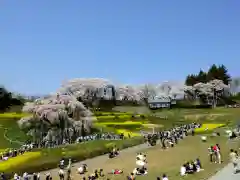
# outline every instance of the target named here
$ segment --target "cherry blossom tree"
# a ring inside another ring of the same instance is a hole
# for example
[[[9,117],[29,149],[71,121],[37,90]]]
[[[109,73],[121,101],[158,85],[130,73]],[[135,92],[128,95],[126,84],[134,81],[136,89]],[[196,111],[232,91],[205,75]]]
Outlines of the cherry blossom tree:
[[[23,112],[31,113],[31,116],[22,118],[18,122],[19,127],[33,137],[34,141],[38,144],[43,143],[58,144],[62,144],[63,140],[74,141],[78,137],[84,132],[89,133],[91,132],[92,122],[96,119],[91,112],[80,102],[75,97],[71,95],[66,95],[58,94],[45,99],[39,99],[34,102],[27,102],[23,108]]]
[[[217,103],[220,98],[224,96],[228,96],[229,91],[230,89],[228,85],[224,84],[222,80],[215,79],[203,84],[202,82],[194,84],[193,86],[185,86],[185,92],[191,96],[195,98],[193,99],[199,98],[203,101],[207,103],[212,105],[212,107],[216,107]]]

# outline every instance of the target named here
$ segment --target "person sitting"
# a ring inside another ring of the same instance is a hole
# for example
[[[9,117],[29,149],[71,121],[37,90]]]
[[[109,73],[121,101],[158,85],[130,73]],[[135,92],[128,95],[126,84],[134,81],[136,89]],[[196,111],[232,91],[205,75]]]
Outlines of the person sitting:
[[[191,163],[187,162],[186,165],[186,173],[188,174],[192,174],[193,172],[193,167]]]
[[[197,167],[197,172],[201,171],[202,170],[202,166],[200,161],[198,157],[195,161],[196,169]]]
[[[233,131],[232,130],[231,136],[228,138],[233,139],[237,137],[237,136],[235,132]]]
[[[114,155],[115,153],[116,156],[119,155],[119,150],[115,147],[117,146],[115,146],[112,151]]]
[[[183,164],[180,169],[180,174],[181,176],[185,176],[186,174],[186,166],[187,165]]]
[[[123,173],[123,171],[119,169],[114,169],[108,174],[113,174],[118,175]]]
[[[139,168],[134,168],[133,172],[131,172],[135,175],[137,175],[138,171]]]
[[[170,139],[169,143],[170,147],[174,147],[174,144]]]
[[[129,180],[136,180],[136,178],[135,174],[131,173],[129,177],[128,175],[127,178]]]
[[[207,137],[205,136],[201,136],[202,142],[206,142],[207,141]]]
[[[166,174],[163,174],[162,179],[163,180],[168,180],[168,178]]]
[[[100,169],[99,171],[99,175],[100,177],[104,177],[103,170],[104,169]]]
[[[113,158],[119,155],[119,153],[117,149],[116,148],[115,146],[109,154],[109,158]]]
[[[98,178],[95,177],[95,173],[94,173],[89,176],[88,177],[89,180],[94,180]]]
[[[85,174],[83,173],[87,172],[87,165],[86,164],[82,164],[78,169],[78,173],[81,174]]]
[[[146,165],[146,161],[141,160],[137,160],[136,163],[136,165],[142,167]]]
[[[197,172],[197,167],[195,163],[193,162],[191,162],[192,166],[192,169],[193,173]]]
[[[114,153],[112,151],[109,153],[109,157],[110,159],[116,157]]]
[[[138,169],[138,175],[144,175],[148,173],[146,167],[142,166],[142,167]]]
[[[141,153],[139,153],[138,155],[137,153],[136,160],[137,161],[141,161],[146,162],[146,155],[145,155]]]

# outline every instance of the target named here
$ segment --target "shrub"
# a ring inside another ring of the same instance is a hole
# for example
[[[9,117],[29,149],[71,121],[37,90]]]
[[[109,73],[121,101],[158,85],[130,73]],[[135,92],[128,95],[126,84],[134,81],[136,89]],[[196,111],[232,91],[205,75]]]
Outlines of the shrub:
[[[142,127],[142,124],[110,124],[112,125],[107,125],[107,127],[111,127],[116,129],[120,129],[133,130],[133,131],[137,130],[137,129]]]
[[[122,119],[131,118],[131,115],[119,115],[119,118]]]
[[[111,115],[107,116],[105,115],[103,116],[98,116],[97,119],[114,119],[116,117],[114,116],[109,116]]]

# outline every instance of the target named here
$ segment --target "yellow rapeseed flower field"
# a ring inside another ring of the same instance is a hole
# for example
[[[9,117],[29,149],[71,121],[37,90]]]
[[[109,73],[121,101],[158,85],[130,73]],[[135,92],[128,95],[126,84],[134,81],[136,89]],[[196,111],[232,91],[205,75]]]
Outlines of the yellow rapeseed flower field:
[[[200,132],[210,131],[215,129],[218,128],[225,126],[225,124],[201,124],[203,125],[199,128],[197,128],[196,127],[195,132],[199,133]]]
[[[116,132],[120,134],[123,133],[125,137],[128,137],[129,133],[132,137],[140,136],[140,134],[139,133],[135,133],[127,130],[125,129],[119,129],[115,130],[118,131]]]
[[[19,118],[19,119],[26,116],[29,116],[29,114],[23,113],[1,113],[0,116],[0,118],[4,119],[5,118]]]
[[[21,166],[22,166],[26,163],[30,161],[38,158],[41,157],[41,152],[27,152],[22,155],[20,155],[16,157],[9,158],[9,159],[0,163],[0,171],[3,172],[8,170],[14,167]]]
[[[107,125],[140,125],[143,123],[141,122],[127,121],[123,122],[101,122],[96,124]]]

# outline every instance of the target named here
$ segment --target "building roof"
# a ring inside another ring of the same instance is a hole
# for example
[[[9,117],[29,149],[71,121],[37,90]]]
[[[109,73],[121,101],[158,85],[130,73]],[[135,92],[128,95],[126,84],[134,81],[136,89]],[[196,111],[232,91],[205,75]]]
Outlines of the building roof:
[[[169,97],[165,97],[161,96],[161,97],[156,96],[152,98],[150,98],[148,99],[148,103],[170,103],[171,102],[171,98]]]

